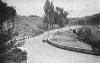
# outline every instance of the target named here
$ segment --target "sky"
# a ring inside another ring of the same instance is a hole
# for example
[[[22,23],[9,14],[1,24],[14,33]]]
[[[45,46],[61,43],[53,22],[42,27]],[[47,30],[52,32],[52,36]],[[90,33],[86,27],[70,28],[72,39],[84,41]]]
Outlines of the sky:
[[[62,7],[64,10],[69,12],[69,16],[67,17],[82,17],[92,15],[98,13],[100,13],[100,0],[51,0],[49,1],[53,1],[54,6],[56,7],[59,6],[57,7]],[[44,16],[44,12],[43,8],[46,0],[1,0],[8,3],[8,5],[14,6],[17,8],[15,8],[17,12],[18,15],[27,15],[25,16],[33,15]]]

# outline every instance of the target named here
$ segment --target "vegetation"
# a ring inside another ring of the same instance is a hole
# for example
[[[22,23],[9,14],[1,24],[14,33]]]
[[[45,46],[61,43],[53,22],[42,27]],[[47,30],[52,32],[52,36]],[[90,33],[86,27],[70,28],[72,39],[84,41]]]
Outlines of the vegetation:
[[[0,63],[19,63],[25,61],[27,58],[27,53],[18,48],[17,48],[15,49],[14,49],[6,53],[3,53],[0,57]]]
[[[78,35],[78,39],[86,43],[91,45],[93,49],[94,53],[95,51],[99,51],[100,53],[100,31],[98,31],[98,29],[94,27],[83,27],[79,29],[78,32],[75,33]]]
[[[96,14],[95,14],[91,16],[87,16],[88,20],[87,18],[88,24],[93,25],[100,25],[100,13]]]
[[[14,7],[8,6],[6,2],[5,4],[2,0],[0,0],[0,54],[1,54],[8,51],[9,49],[9,48],[13,47],[6,44],[10,41],[8,40],[11,40],[13,36],[12,37],[13,33],[12,35],[13,24],[14,18],[16,15],[16,9],[15,11]]]
[[[84,25],[82,26],[87,25],[97,26],[100,25],[100,13],[96,14],[93,15],[89,16],[88,16],[77,18],[68,18],[68,21],[70,25]]]
[[[91,46],[83,42],[82,42],[77,39],[75,37],[78,37],[69,30],[67,30],[62,32],[57,32],[54,34],[53,38],[50,39],[50,40],[53,40],[51,42],[57,44],[55,45],[56,46],[56,45],[61,45],[61,47],[60,48],[65,47],[64,49],[68,48],[69,50],[73,50],[74,51],[74,50],[77,50],[79,53],[82,49],[91,50],[92,49]],[[69,47],[71,47],[71,49],[69,49]],[[76,49],[74,49],[75,47]],[[78,50],[77,49],[78,49]]]
[[[64,25],[68,24],[67,18],[68,12],[66,11],[63,10],[65,9],[58,7],[54,8],[53,2],[51,0],[51,2],[48,0],[45,2],[44,10],[45,14],[44,19],[44,23],[46,23],[47,28],[50,29],[54,27],[54,25],[58,25],[59,27],[63,27]]]
[[[40,34],[44,32],[44,31],[39,28],[34,26],[34,27],[26,23],[25,25],[19,24],[15,24],[14,27],[13,32],[16,38],[28,36],[33,36],[33,37]]]

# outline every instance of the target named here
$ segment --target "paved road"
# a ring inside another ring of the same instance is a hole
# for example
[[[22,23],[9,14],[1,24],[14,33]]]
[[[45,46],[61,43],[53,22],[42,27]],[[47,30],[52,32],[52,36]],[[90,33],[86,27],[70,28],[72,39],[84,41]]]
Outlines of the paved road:
[[[44,37],[44,35],[40,36],[29,39],[26,40],[26,43],[24,47],[28,49],[29,51],[28,56],[27,54],[28,58],[28,62],[26,63],[100,63],[100,57],[86,54],[79,53],[65,50],[54,47],[46,43],[43,43],[42,40]]]
[[[24,47],[28,49],[29,51],[27,55],[28,57],[28,62],[26,63],[100,63],[100,57],[99,56],[95,56],[81,53],[74,52],[61,49],[57,48],[52,46],[47,43],[43,43],[42,41],[44,38],[48,38],[48,33],[49,32],[45,32],[42,36],[38,36],[30,39],[27,39]],[[56,30],[50,31],[49,33],[53,33],[57,31],[61,31],[58,29]],[[62,28],[61,30],[70,29],[68,28]],[[73,29],[76,27],[74,26],[75,27],[69,27]],[[53,34],[49,34],[51,35]]]

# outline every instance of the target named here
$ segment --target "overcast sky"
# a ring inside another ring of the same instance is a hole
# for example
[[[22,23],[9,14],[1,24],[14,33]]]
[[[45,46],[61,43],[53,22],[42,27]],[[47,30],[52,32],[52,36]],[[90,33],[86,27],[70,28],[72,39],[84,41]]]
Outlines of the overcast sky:
[[[100,12],[99,9],[100,11],[100,0],[51,0],[49,1],[53,1],[54,5],[54,6],[58,6],[64,8],[64,10],[65,10],[69,12],[70,12],[69,18],[70,17],[80,17],[94,14]],[[17,14],[22,15],[28,15],[26,16],[31,15],[36,15],[43,16],[44,14],[44,9],[43,11],[44,4],[46,0],[2,0],[8,3],[10,5],[16,6]]]

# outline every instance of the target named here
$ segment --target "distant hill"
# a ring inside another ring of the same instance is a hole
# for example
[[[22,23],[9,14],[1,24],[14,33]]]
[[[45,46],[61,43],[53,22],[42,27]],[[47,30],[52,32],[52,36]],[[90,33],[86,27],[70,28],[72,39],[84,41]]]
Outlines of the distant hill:
[[[89,24],[94,25],[100,25],[100,13],[96,14],[95,14],[91,16],[88,16],[86,17]]]
[[[85,25],[97,25],[95,26],[100,25],[100,13],[96,14],[90,16],[87,16],[79,18],[68,18],[70,24],[74,24]]]
[[[34,15],[30,15],[30,17],[38,17],[40,16]]]
[[[25,16],[17,16],[15,19],[15,24],[27,24],[32,25],[36,25],[44,20],[42,19],[44,18],[39,17],[35,17]]]

